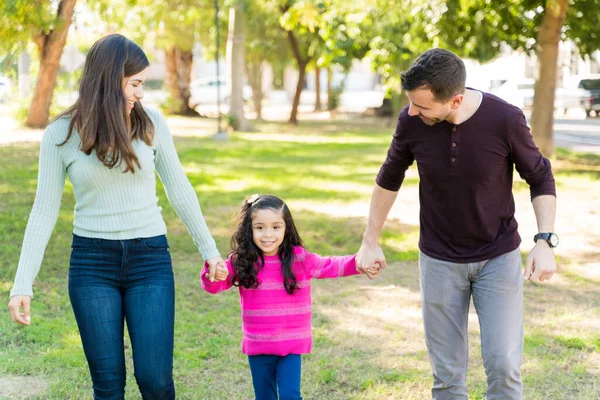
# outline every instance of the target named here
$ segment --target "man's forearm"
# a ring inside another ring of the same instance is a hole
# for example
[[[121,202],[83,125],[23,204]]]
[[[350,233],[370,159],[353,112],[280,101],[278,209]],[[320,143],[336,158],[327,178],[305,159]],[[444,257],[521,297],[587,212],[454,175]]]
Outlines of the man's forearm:
[[[398,192],[391,191],[384,189],[375,183],[371,200],[369,215],[366,231],[363,235],[363,242],[373,245],[377,243],[380,234],[384,224],[397,196]]]
[[[551,195],[541,195],[534,198],[532,202],[537,222],[538,232],[554,232],[554,224],[556,212],[556,197]]]

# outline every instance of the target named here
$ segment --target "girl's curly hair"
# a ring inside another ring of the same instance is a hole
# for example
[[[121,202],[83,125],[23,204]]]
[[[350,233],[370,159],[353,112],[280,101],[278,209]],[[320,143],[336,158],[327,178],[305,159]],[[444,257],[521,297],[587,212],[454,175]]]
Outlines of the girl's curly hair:
[[[294,259],[293,246],[302,246],[302,242],[295,225],[290,211],[286,204],[276,196],[268,195],[253,195],[244,201],[239,218],[238,227],[231,240],[232,251],[230,256],[234,270],[233,282],[235,286],[247,288],[257,288],[260,283],[257,277],[258,272],[264,267],[264,254],[256,245],[253,240],[252,221],[253,214],[258,210],[269,209],[281,212],[285,225],[285,231],[283,241],[278,250],[278,256],[281,261],[285,290],[292,295],[298,287],[292,268]]]

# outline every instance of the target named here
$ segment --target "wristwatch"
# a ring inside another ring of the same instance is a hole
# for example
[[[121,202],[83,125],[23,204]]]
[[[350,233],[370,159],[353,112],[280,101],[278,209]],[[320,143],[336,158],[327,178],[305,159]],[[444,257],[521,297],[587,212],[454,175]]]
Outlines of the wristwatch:
[[[540,239],[545,240],[548,244],[552,249],[558,245],[559,241],[558,235],[552,232],[543,232],[536,234],[534,237],[534,242],[536,242]]]

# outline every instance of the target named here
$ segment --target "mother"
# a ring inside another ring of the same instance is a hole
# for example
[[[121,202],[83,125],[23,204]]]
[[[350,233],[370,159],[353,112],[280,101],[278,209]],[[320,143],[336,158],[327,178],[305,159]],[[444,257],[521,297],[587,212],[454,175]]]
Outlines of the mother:
[[[126,321],[131,340],[136,381],[144,399],[175,399],[175,391],[172,375],[174,328],[174,280],[165,226],[156,194],[155,169],[163,183],[169,200],[184,223],[214,276],[216,265],[223,262],[205,222],[196,195],[181,166],[165,119],[158,112],[143,109],[141,103],[149,62],[142,49],[128,38],[116,34],[103,37],[93,45],[87,57],[79,90],[79,99],[47,127],[41,142],[37,194],[27,226],[9,307],[13,320],[24,325],[30,325],[30,303],[33,296],[32,283],[39,270],[44,252],[57,219],[66,176],[71,180],[76,201],[68,285],[70,298],[92,378],[95,399],[123,399],[126,379],[124,349],[124,321]]]

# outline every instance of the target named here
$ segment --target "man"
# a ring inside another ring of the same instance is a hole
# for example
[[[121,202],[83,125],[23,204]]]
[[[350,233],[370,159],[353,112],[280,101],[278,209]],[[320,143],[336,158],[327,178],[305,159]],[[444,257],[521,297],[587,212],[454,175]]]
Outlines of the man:
[[[543,157],[534,143],[521,110],[490,94],[465,87],[466,73],[463,61],[449,50],[433,49],[422,54],[409,69],[401,75],[402,86],[411,104],[401,111],[389,151],[377,177],[371,201],[368,223],[357,258],[357,266],[366,274],[366,267],[378,261],[384,269],[386,262],[377,241],[386,218],[394,202],[408,167],[416,160],[420,179],[420,277],[425,337],[434,377],[432,399],[467,399],[466,378],[468,353],[467,332],[468,312],[471,295],[480,321],[482,352],[488,385],[487,400],[522,399],[522,385],[520,371],[523,347],[522,296],[523,280],[543,281],[551,278],[557,268],[552,247],[558,245],[558,237],[553,233],[556,203],[555,185],[549,161]],[[535,244],[527,259],[523,279],[521,273],[520,239],[514,214],[515,208],[512,192],[513,165],[529,186],[539,232],[534,238]]]

